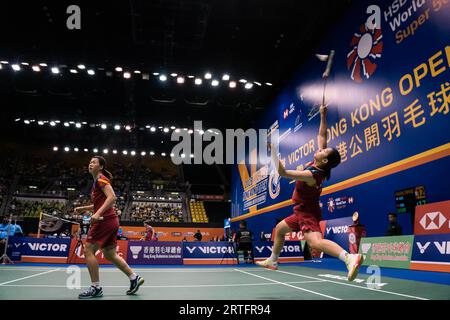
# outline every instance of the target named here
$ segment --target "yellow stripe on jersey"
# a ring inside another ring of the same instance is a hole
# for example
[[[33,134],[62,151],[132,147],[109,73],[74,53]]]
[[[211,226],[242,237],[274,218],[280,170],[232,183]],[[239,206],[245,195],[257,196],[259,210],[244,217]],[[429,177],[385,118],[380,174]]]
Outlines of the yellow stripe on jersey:
[[[108,185],[111,183],[107,180],[106,180],[99,178],[98,181],[104,183],[105,185],[109,184]]]

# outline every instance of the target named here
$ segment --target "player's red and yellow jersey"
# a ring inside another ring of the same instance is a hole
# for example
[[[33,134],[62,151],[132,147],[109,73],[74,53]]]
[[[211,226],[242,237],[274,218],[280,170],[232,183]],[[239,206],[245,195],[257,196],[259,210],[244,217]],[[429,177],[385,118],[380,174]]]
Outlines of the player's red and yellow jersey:
[[[296,181],[295,188],[292,196],[292,200],[298,204],[302,204],[306,210],[311,209],[315,209],[320,208],[319,204],[320,196],[322,189],[322,185],[325,178],[325,172],[321,169],[312,165],[314,164],[311,161],[305,169],[311,171],[312,175],[316,182],[316,186],[310,186],[302,181]]]
[[[103,188],[107,185],[111,185],[110,181],[107,177],[102,174],[97,178],[99,179],[95,180],[91,191],[91,199],[94,206],[94,214],[97,212],[104,203],[106,199],[106,196],[104,192],[103,193]],[[116,215],[114,208],[111,208],[102,214],[103,218],[115,217]]]

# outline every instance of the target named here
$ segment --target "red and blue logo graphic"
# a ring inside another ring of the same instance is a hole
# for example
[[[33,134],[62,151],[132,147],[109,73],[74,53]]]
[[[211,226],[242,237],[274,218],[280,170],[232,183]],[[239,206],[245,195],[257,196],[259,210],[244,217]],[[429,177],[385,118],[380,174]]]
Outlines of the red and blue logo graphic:
[[[382,34],[381,29],[377,28],[369,29],[366,24],[362,24],[359,29],[359,33],[354,33],[350,45],[352,49],[347,56],[347,66],[348,70],[351,70],[351,79],[359,83],[363,81],[364,76],[367,80],[374,73],[377,67],[376,60],[381,58],[382,48],[383,50]]]
[[[328,203],[327,201],[328,209],[329,212],[333,212],[335,208],[335,203],[333,198],[329,198]]]

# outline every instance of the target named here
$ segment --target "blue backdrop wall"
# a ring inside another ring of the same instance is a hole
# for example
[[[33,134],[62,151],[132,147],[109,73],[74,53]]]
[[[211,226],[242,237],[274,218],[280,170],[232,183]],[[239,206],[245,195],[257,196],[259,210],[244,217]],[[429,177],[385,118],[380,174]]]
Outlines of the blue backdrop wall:
[[[316,53],[327,54],[331,49],[335,50],[334,66],[326,88],[326,99],[328,104],[329,146],[336,147],[341,154],[342,162],[332,173],[332,177],[326,184],[321,199],[324,220],[351,216],[357,210],[369,236],[383,235],[387,227],[387,212],[396,210],[395,191],[420,186],[424,186],[427,203],[450,199],[450,183],[445,176],[450,166],[449,122],[450,70],[450,4],[446,1],[395,0],[391,1],[360,1],[352,9],[321,43]],[[296,75],[258,121],[258,129],[266,129],[269,135],[275,129],[279,130],[279,154],[288,169],[303,168],[317,149],[317,135],[319,124],[317,109],[322,99],[323,85],[322,75],[326,64],[313,57],[300,65]],[[253,166],[247,163],[234,166],[232,184],[232,228],[236,230],[238,221],[245,219],[252,230],[257,234],[262,230],[270,232],[278,220],[292,213],[289,202],[294,186],[291,180],[276,178],[273,166],[264,164],[264,159],[259,159],[263,163]],[[414,227],[409,213],[399,215],[399,221],[406,233],[412,233]],[[246,155],[248,160],[257,156],[254,150]]]

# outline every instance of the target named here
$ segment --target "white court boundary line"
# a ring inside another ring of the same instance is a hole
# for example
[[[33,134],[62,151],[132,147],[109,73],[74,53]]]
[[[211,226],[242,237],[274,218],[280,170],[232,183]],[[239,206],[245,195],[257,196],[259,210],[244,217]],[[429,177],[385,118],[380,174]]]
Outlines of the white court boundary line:
[[[233,287],[254,286],[277,285],[279,283],[271,282],[267,282],[265,283],[259,283],[237,284],[222,284],[200,285],[160,285],[140,286],[140,288],[190,288],[213,287]],[[2,285],[5,287],[21,287],[34,288],[32,287],[41,288],[68,288],[64,285],[24,285],[16,284],[18,285],[13,284],[9,285]],[[286,282],[289,284],[301,284],[310,283],[325,282],[322,280],[313,280],[309,281]],[[102,288],[129,288],[129,286],[102,286]]]
[[[133,268],[134,271],[141,273],[200,273],[212,273],[235,272],[232,270],[205,270],[197,269],[193,270],[179,269],[173,270],[175,269],[145,269]],[[41,271],[48,270],[43,267],[39,267],[32,269],[30,269],[34,267],[11,267],[1,268],[0,266],[0,271],[9,271],[7,270],[16,271]],[[103,268],[100,265],[100,273],[121,273],[121,271],[113,267]],[[84,266],[74,265],[80,267],[82,272],[88,272],[88,269]],[[61,269],[58,271],[63,271],[71,265],[68,265],[58,269]]]
[[[328,298],[335,300],[341,300],[341,299],[331,296],[323,294],[310,290],[298,287],[285,283],[275,280],[267,278],[257,275],[244,271],[237,269],[233,269],[236,271],[246,274],[256,277],[261,278],[265,280],[275,282],[273,283],[279,284],[293,288],[299,290],[322,296]]]
[[[38,276],[45,274],[46,274],[60,270],[60,268],[58,268],[56,269],[51,270],[44,272],[43,272],[36,274],[21,278],[5,282],[1,283],[0,282],[0,286],[3,286],[13,282],[15,282],[27,279]]]
[[[16,268],[12,267],[13,268],[0,268],[0,271],[23,271],[32,272],[47,271],[50,269],[48,268],[42,268],[44,267],[38,268],[33,268],[33,269],[30,267],[21,267]]]
[[[422,300],[428,300],[430,299],[420,297],[403,294],[385,290],[372,288],[365,287],[351,284],[334,281],[326,279],[322,279],[326,282],[334,283],[336,284],[353,287],[362,289],[367,290],[384,293],[395,295]],[[290,272],[278,270],[271,270],[267,269],[267,270],[296,276],[301,277],[318,280],[319,279],[321,279],[321,278],[312,277]]]

